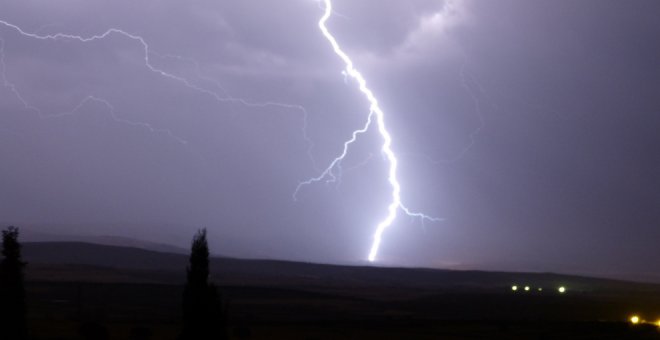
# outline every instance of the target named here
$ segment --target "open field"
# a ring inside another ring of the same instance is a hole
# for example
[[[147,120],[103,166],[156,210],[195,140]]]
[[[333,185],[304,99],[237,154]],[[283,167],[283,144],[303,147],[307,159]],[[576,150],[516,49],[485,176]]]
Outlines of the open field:
[[[271,339],[275,338],[296,339],[418,339],[504,338],[515,339],[538,338],[660,338],[659,328],[652,325],[631,325],[626,321],[632,313],[653,321],[660,319],[660,285],[634,283],[550,274],[446,271],[436,270],[334,266],[276,261],[259,261],[228,259],[213,259],[214,279],[220,286],[230,320],[230,330],[234,338]],[[81,328],[103,327],[111,339],[142,338],[151,333],[151,339],[175,339],[180,328],[182,285],[185,274],[185,256],[127,248],[77,244],[25,244],[25,257],[30,262],[28,273],[29,320],[33,337],[40,339],[59,339],[80,338]],[[557,291],[558,285],[568,288],[563,295]],[[513,283],[521,287],[515,292],[510,289]],[[523,291],[525,284],[530,286],[530,292]]]

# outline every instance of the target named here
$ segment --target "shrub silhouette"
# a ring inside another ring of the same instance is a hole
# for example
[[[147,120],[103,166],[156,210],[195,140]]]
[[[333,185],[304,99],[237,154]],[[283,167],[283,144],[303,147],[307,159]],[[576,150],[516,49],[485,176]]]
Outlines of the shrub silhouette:
[[[2,252],[3,258],[0,265],[0,339],[10,340],[19,339],[27,339],[26,305],[25,300],[24,275],[23,271],[26,263],[21,260],[21,246],[18,240],[19,230],[14,227],[9,227],[2,232]]]
[[[208,282],[208,278],[210,273],[209,266],[209,251],[206,236],[206,229],[201,229],[193,238],[191,249],[191,253],[187,270],[187,281],[184,289],[183,300],[183,327],[180,338],[182,340],[219,339],[226,339],[227,337],[225,317],[222,308],[220,296],[216,287]]]

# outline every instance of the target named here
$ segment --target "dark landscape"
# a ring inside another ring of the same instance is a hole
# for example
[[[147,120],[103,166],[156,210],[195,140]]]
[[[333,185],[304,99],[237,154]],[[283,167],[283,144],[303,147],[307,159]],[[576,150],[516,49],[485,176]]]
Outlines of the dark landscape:
[[[660,285],[544,273],[518,273],[344,266],[265,260],[246,260],[214,257],[211,261],[211,280],[218,284],[229,319],[229,328],[233,339],[375,339],[552,338],[598,338],[615,339],[660,337],[660,333],[655,325],[632,325],[628,319],[634,314],[654,320],[660,319]],[[153,339],[175,339],[180,329],[181,303],[187,256],[143,249],[76,242],[36,242],[24,244],[23,251],[27,265],[28,319],[35,339],[60,339],[77,338],[82,325],[96,325],[106,328],[110,338],[124,339],[143,329]],[[558,292],[559,286],[567,287],[564,294]],[[518,291],[512,291],[512,285],[518,285]],[[530,291],[524,292],[523,286],[530,286]]]

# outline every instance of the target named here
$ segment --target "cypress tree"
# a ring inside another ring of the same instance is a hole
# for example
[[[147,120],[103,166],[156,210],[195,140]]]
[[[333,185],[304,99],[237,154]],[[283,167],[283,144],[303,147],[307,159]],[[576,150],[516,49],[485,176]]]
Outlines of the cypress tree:
[[[216,339],[226,339],[225,320],[221,306],[221,299],[216,287],[208,282],[210,272],[209,265],[209,252],[205,229],[202,229],[194,236],[191,248],[191,252],[187,269],[187,281],[184,288],[183,301],[183,327],[180,339],[185,340]]]
[[[2,252],[3,258],[0,264],[0,334],[0,338],[8,340],[20,340],[27,339],[27,328],[24,277],[24,268],[26,263],[22,261],[21,254],[21,246],[18,240],[19,230],[14,227],[9,227],[2,232]]]

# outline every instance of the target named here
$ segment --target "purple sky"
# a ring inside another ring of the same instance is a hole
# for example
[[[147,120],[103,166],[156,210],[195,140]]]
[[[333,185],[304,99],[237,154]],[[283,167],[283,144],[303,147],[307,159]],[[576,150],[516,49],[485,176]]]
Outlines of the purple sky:
[[[24,0],[0,2],[0,19],[37,35],[61,33],[90,37],[117,27],[148,42],[150,65],[175,77],[168,77],[149,69],[141,42],[118,34],[86,43],[70,39],[42,40],[24,36],[10,26],[0,24],[4,66],[0,86],[0,221],[51,233],[120,235],[186,246],[196,228],[207,227],[213,251],[227,255],[341,263],[365,261],[376,225],[386,214],[390,188],[377,134],[373,131],[361,136],[342,165],[341,182],[304,186],[295,202],[291,197],[298,183],[316,175],[337,155],[352,132],[364,125],[369,104],[341,73],[343,66],[316,26],[323,11],[315,0],[261,1],[160,1]],[[660,20],[660,3],[654,0],[543,1],[337,0],[329,28],[360,69],[380,102],[399,157],[403,199],[408,207],[446,220],[422,225],[419,220],[401,216],[385,234],[380,254],[380,264],[464,268],[553,271],[660,280],[660,133]]]

